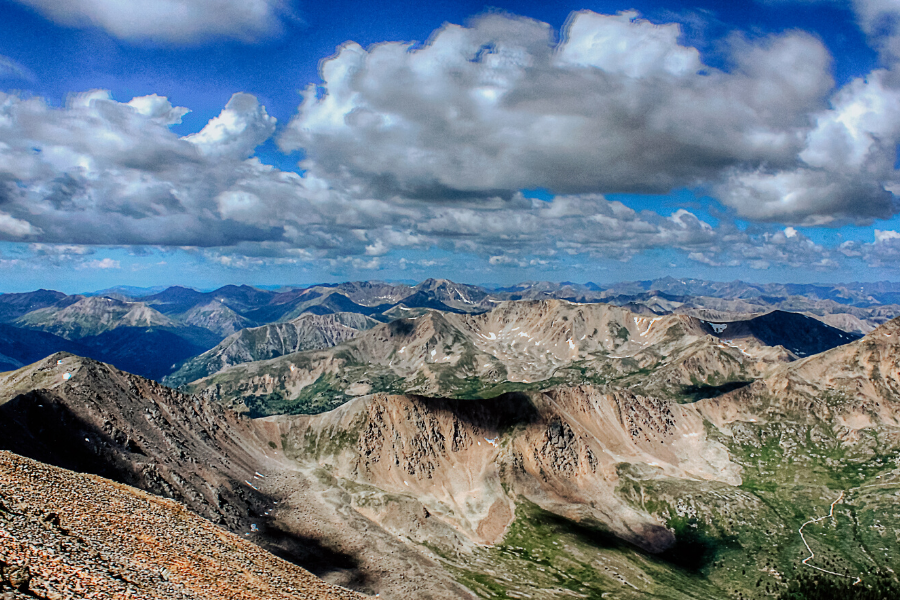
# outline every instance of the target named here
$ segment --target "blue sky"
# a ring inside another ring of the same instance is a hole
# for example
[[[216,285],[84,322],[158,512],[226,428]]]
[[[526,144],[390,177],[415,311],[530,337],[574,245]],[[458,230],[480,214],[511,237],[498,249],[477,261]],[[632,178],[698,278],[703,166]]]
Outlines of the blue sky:
[[[274,2],[270,0],[168,0],[151,4],[110,0],[0,0],[0,292],[49,287],[72,292],[116,285],[299,284],[334,280],[451,278],[459,281],[509,283],[532,279],[604,282],[665,276],[804,282],[896,279],[900,249],[897,154],[900,137],[900,6],[891,0],[825,1],[507,3],[445,2]]]

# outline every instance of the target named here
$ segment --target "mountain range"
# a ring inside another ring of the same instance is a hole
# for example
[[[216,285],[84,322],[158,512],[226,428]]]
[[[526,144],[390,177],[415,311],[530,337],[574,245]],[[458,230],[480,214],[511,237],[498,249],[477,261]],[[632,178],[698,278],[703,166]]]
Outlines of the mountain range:
[[[706,392],[711,393],[758,378],[781,364],[852,341],[859,335],[840,331],[810,317],[778,311],[744,321],[715,324],[679,313],[649,318],[617,306],[550,301],[507,301],[490,311],[474,315],[430,311],[419,317],[395,320],[369,329],[347,341],[325,349],[291,353],[275,358],[235,364],[189,383],[191,370],[178,371],[164,381],[197,392],[203,391],[254,416],[292,412],[317,412],[335,407],[350,398],[375,392],[419,394],[466,399],[492,397],[506,391],[519,391],[580,384],[626,386],[673,398],[685,398]]]
[[[862,338],[801,359],[773,361],[752,383],[692,403],[669,399],[626,385],[580,383],[472,399],[379,393],[352,398],[336,409],[313,415],[274,415],[253,420],[227,409],[209,391],[191,396],[88,359],[62,353],[0,377],[0,448],[44,463],[95,474],[183,502],[188,509],[334,583],[386,598],[599,597],[610,593],[623,598],[759,598],[778,593],[803,567],[808,543],[821,567],[854,577],[900,567],[892,541],[900,529],[892,510],[900,466],[900,321],[895,319]],[[646,325],[627,312],[638,334],[657,335],[647,346],[681,348],[676,337],[713,337],[710,324],[677,315]],[[598,316],[584,311],[597,309],[557,302],[513,303],[504,312],[523,304],[533,320],[551,308],[567,311],[567,317],[621,325],[613,308]],[[488,325],[525,321],[455,315],[479,330],[483,349],[495,343]],[[595,348],[637,348],[637,340],[606,338],[598,328]],[[833,525],[811,526],[802,538],[796,529],[833,507]],[[749,335],[731,342],[754,351]]]
[[[116,572],[153,598],[189,587],[187,570],[161,577],[163,563],[129,563],[118,543],[85,529],[96,493],[148,516],[130,525],[150,553],[219,554],[218,565],[255,564],[249,598],[277,597],[259,581],[301,581],[326,594],[362,594],[397,599],[520,598],[595,598],[740,599],[778,597],[809,573],[870,587],[900,569],[900,517],[894,514],[900,473],[900,318],[888,320],[865,335],[836,328],[811,315],[775,310],[726,321],[676,309],[659,315],[646,304],[589,302],[552,298],[501,300],[443,281],[416,290],[446,308],[429,308],[387,284],[349,284],[314,290],[318,298],[338,295],[373,312],[302,312],[282,322],[245,327],[176,365],[161,383],[77,354],[115,346],[89,346],[99,335],[177,333],[189,327],[180,319],[194,308],[218,301],[243,317],[288,296],[322,307],[303,290],[234,290],[234,301],[176,288],[165,302],[63,297],[36,309],[20,295],[4,304],[16,325],[4,325],[2,343],[34,362],[0,375],[0,469],[11,483],[0,489],[0,537],[16,540],[16,554],[0,554],[0,590],[21,585],[26,566],[37,594],[86,570],[105,586],[117,586]],[[38,539],[77,559],[65,532],[73,532],[111,565],[97,571],[73,558],[47,566]],[[177,506],[189,516],[194,545],[159,534]],[[228,549],[217,546],[203,522],[215,525]],[[70,344],[63,352],[39,358],[56,343]],[[33,304],[57,297],[42,291]],[[499,292],[515,295],[544,285]],[[453,303],[483,305],[468,312]],[[92,310],[66,311],[82,302]],[[77,491],[58,497],[59,486]],[[178,504],[153,504],[155,496]]]
[[[776,311],[801,313],[848,333],[865,334],[900,313],[900,286],[889,283],[833,285],[801,285],[724,283],[668,278],[610,285],[533,282],[507,287],[485,287],[432,279],[414,285],[373,282],[355,282],[273,290],[231,285],[207,292],[176,286],[163,289],[118,287],[90,294],[69,295],[47,290],[23,293],[0,294],[0,321],[10,339],[27,335],[13,332],[10,327],[52,334],[63,339],[45,338],[36,347],[48,348],[46,352],[73,350],[158,381],[168,376],[180,384],[196,379],[193,374],[211,374],[237,361],[229,357],[208,366],[197,366],[210,358],[203,355],[233,334],[256,328],[289,323],[304,315],[330,315],[348,312],[381,322],[418,317],[435,310],[445,314],[482,314],[505,302],[524,300],[565,300],[572,303],[616,305],[650,318],[678,313],[717,323],[744,321]],[[11,342],[0,341],[0,363],[12,368],[27,364],[35,358]],[[322,348],[329,335],[312,334],[320,342],[269,350],[269,359],[288,351]],[[264,355],[241,350],[234,355],[256,360]]]

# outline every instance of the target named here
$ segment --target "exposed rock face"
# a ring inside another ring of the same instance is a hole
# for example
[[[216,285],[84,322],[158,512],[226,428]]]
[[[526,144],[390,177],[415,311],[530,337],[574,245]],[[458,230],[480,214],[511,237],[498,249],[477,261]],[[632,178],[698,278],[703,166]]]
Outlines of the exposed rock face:
[[[140,598],[166,600],[236,599],[257,600],[304,598],[312,600],[362,600],[363,595],[327,584],[303,569],[278,558],[235,535],[222,530],[178,504],[102,478],[73,473],[0,450],[0,586],[4,598],[36,598],[60,600],[83,598]]]

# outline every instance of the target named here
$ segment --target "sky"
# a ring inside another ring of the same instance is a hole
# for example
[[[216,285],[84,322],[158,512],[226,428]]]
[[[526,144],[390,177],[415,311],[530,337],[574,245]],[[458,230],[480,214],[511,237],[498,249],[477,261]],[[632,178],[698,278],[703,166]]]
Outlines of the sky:
[[[839,282],[900,279],[900,26],[900,0],[805,0],[526,2],[413,2],[270,0],[0,0],[0,293],[50,287],[72,293],[120,285],[213,287],[229,283],[301,285],[327,281],[452,279],[460,282],[509,284],[529,280],[614,282],[667,276],[764,282]]]

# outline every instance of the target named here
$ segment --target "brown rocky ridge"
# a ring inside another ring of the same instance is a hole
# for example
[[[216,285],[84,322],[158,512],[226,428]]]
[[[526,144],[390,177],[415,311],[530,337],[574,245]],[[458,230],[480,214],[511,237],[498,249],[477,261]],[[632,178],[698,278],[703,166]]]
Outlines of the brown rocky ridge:
[[[0,596],[6,600],[33,598],[49,600],[92,599],[233,600],[362,600],[363,595],[327,584],[303,569],[278,558],[234,534],[225,531],[188,510],[185,506],[97,476],[80,474],[47,465],[0,450]]]

